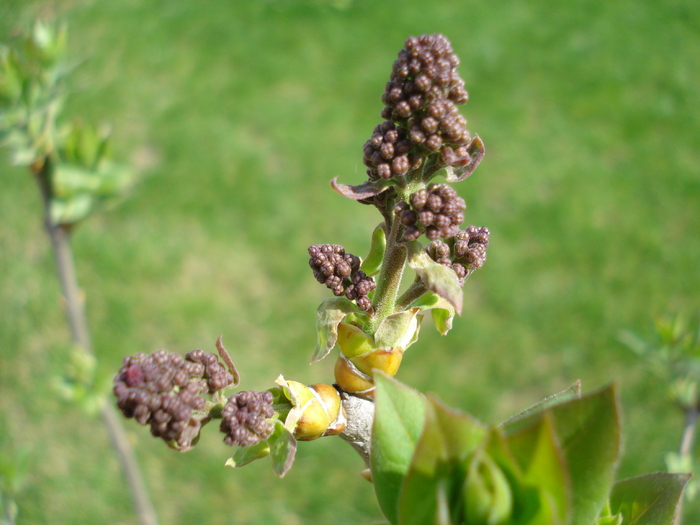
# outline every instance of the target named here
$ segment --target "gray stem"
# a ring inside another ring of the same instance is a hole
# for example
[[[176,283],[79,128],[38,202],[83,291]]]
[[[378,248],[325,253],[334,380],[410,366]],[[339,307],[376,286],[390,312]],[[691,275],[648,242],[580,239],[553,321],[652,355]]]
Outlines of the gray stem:
[[[341,392],[342,403],[347,420],[347,427],[339,436],[353,447],[362,458],[366,466],[370,466],[371,439],[374,414],[375,409],[374,402],[345,392]]]
[[[693,406],[685,409],[685,422],[682,434],[681,443],[679,449],[679,453],[681,457],[691,454],[695,439],[697,423],[700,413],[697,408]],[[684,499],[682,497],[677,506],[674,525],[682,525]]]
[[[57,271],[64,300],[73,343],[90,355],[94,355],[83,302],[80,292],[70,242],[70,231],[66,226],[54,223],[51,216],[51,201],[52,195],[50,178],[52,169],[50,159],[47,158],[31,167],[37,178],[43,199],[46,230],[50,238],[57,266]],[[136,513],[141,525],[158,525],[158,520],[136,458],[121,421],[112,405],[105,403],[101,414],[101,418],[116,452],[130,490]]]

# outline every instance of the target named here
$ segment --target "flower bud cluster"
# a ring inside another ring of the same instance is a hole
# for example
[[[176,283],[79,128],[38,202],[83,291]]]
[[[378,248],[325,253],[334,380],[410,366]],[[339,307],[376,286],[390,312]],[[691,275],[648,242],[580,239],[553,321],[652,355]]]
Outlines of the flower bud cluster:
[[[219,391],[233,384],[234,380],[232,374],[223,367],[215,354],[205,352],[199,349],[186,353],[186,360],[195,363],[201,363],[204,367],[204,372],[203,376],[207,381],[208,388],[211,393]]]
[[[275,414],[272,406],[273,396],[269,391],[260,392],[256,391],[241,391],[230,397],[222,411],[222,421],[220,427],[221,432],[227,434],[223,441],[230,446],[249,446],[257,444],[261,440],[268,438],[274,429],[274,424],[267,420]]]
[[[463,166],[471,160],[467,148],[471,138],[466,128],[466,120],[459,113],[455,105],[467,103],[468,95],[464,88],[464,82],[459,76],[456,70],[459,60],[452,50],[450,43],[444,36],[438,34],[408,38],[394,63],[391,76],[381,100],[386,105],[381,114],[385,122],[376,127],[371,137],[364,145],[364,160],[370,180],[387,179],[403,176],[406,172],[420,167],[425,156],[438,152],[438,164],[442,166]]]
[[[369,292],[375,289],[376,285],[373,279],[360,270],[360,259],[356,256],[345,252],[344,248],[340,245],[324,244],[310,246],[308,250],[310,255],[309,264],[317,281],[331,289],[336,296],[345,295],[349,300],[354,300],[359,307],[367,312],[371,306],[371,301],[367,296]]]
[[[167,442],[175,442],[181,450],[187,450],[191,445],[192,439],[197,436],[201,427],[201,418],[196,418],[194,412],[205,408],[206,400],[200,395],[218,391],[233,383],[233,377],[219,364],[216,356],[199,350],[188,353],[184,360],[179,354],[159,350],[149,355],[141,353],[125,357],[122,366],[114,379],[114,393],[117,397],[117,405],[126,418],[134,418],[141,425],[150,424],[151,433]]]
[[[405,227],[403,238],[409,241],[414,241],[424,232],[429,239],[434,240],[441,238],[450,238],[456,235],[459,230],[459,226],[464,220],[463,212],[466,208],[465,202],[452,187],[446,184],[430,184],[427,188],[416,191],[410,197],[410,205],[402,200],[395,206],[395,212]]]
[[[466,230],[458,232],[450,242],[453,246],[440,240],[435,240],[426,247],[427,252],[433,260],[454,270],[462,286],[465,280],[473,271],[482,267],[486,259],[486,250],[488,246],[490,231],[485,227],[469,226]]]

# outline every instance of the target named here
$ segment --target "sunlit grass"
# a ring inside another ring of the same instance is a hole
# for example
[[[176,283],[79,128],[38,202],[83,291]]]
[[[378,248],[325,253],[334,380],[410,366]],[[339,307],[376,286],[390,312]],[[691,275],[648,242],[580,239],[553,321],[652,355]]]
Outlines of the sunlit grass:
[[[647,334],[655,311],[698,311],[700,240],[699,98],[700,12],[693,2],[580,2],[553,7],[547,2],[484,4],[465,2],[354,2],[342,10],[316,2],[153,2],[8,2],[0,27],[4,31],[33,14],[58,12],[70,23],[72,54],[90,59],[74,74],[67,114],[112,123],[117,154],[144,167],[142,182],[119,209],[93,218],[77,231],[74,244],[102,373],[111,373],[126,354],[163,348],[184,352],[199,346],[209,350],[221,333],[243,375],[243,388],[267,388],[278,374],[310,383],[332,380],[331,360],[308,367],[314,343],[314,310],[326,294],[308,271],[306,246],[331,241],[363,256],[379,214],[333,194],[327,181],[336,175],[349,184],[364,181],[361,147],[379,121],[380,97],[393,60],[407,35],[440,31],[452,40],[471,99],[462,111],[486,145],[486,159],[471,178],[456,187],[468,203],[467,222],[492,229],[488,263],[467,282],[465,313],[448,336],[441,339],[426,321],[420,342],[409,351],[399,378],[493,423],[581,378],[586,390],[620,380],[627,438],[622,476],[663,469],[663,452],[677,447],[682,420],[615,337],[622,327]],[[0,252],[0,431],[35,450],[28,486],[19,499],[20,514],[28,523],[132,523],[128,498],[102,428],[54,398],[47,379],[59,371],[68,341],[48,244],[43,233],[37,189],[27,173],[9,167],[2,152]],[[289,477],[278,481],[264,462],[236,472],[223,467],[228,451],[214,434],[192,453],[180,456],[128,422],[163,523],[368,523],[380,519],[370,486],[360,478],[361,462],[346,444],[330,439],[303,445]],[[700,516],[696,506],[689,506],[688,524]]]

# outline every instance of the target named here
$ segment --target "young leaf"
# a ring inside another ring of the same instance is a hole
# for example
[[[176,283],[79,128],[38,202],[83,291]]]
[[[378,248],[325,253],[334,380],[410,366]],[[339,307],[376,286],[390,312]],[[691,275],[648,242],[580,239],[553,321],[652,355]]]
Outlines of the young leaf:
[[[571,483],[561,447],[557,441],[552,414],[547,412],[536,424],[525,430],[508,436],[506,442],[510,455],[518,465],[523,474],[521,483],[534,488],[542,495],[538,511],[538,516],[542,523],[565,523],[567,515],[571,505]]]
[[[388,189],[393,185],[395,185],[395,181],[385,180],[367,181],[359,185],[346,185],[337,182],[337,176],[331,180],[330,184],[333,189],[342,196],[355,200],[362,200],[370,198],[380,194]]]
[[[614,386],[610,386],[586,396],[555,405],[543,412],[534,412],[511,424],[502,427],[508,435],[536,422],[548,413],[552,416],[557,439],[562,449],[571,480],[572,496],[571,525],[589,525],[599,516],[607,497],[617,465],[620,451],[620,429],[617,398]]]
[[[294,460],[297,446],[296,441],[292,434],[285,427],[278,419],[274,421],[275,428],[272,433],[267,439],[269,447],[273,470],[278,477],[283,477],[291,467]]]
[[[543,411],[557,404],[563,403],[572,399],[576,399],[581,397],[581,382],[578,380],[568,388],[558,393],[552,395],[544,399],[524,410],[509,418],[500,425],[504,427],[508,427],[510,432],[514,430],[517,422],[526,418],[532,414]]]
[[[444,299],[453,306],[456,312],[461,315],[461,311],[463,302],[463,292],[456,275],[453,270],[432,260],[428,254],[424,251],[421,244],[415,241],[407,243],[408,247],[408,264],[416,273],[428,290],[433,292]]]
[[[457,167],[448,167],[446,177],[447,182],[459,182],[471,175],[483,158],[485,152],[482,140],[476,134],[467,147],[469,155],[467,162],[463,166]]]
[[[391,315],[384,319],[377,329],[374,336],[377,347],[399,347],[406,349],[410,344],[416,340],[417,333],[420,327],[417,315],[420,309],[416,308],[412,308],[406,311]]]
[[[415,449],[415,453],[401,490],[398,510],[399,522],[403,525],[424,525],[444,522],[441,498],[442,490],[452,499],[447,502],[452,515],[459,502],[454,499],[459,497],[465,480],[466,470],[464,463],[468,455],[484,443],[489,434],[488,429],[469,416],[446,407],[435,398],[429,398],[426,408],[425,421],[421,435]]]
[[[296,441],[290,431],[287,430],[282,422],[278,420],[273,420],[274,429],[270,436],[265,440],[261,441],[255,445],[239,447],[224,465],[235,468],[242,467],[256,460],[270,455],[272,462],[273,470],[278,477],[283,477],[290,468],[294,460],[296,449]]]
[[[330,351],[335,346],[338,335],[338,325],[349,313],[358,313],[362,312],[354,303],[346,298],[340,297],[325,300],[319,305],[316,315],[317,343],[310,363],[314,363],[326,357]]]
[[[683,495],[683,490],[691,475],[687,474],[672,474],[664,472],[657,472],[619,481],[614,485],[610,496],[610,506],[612,511],[623,516],[622,525],[672,525],[680,502]]]
[[[478,449],[469,458],[463,490],[463,501],[461,501],[466,523],[482,524],[486,525],[497,524],[505,524],[511,516],[513,509],[513,492],[509,482],[504,472],[490,456],[484,450]]]
[[[88,216],[92,211],[94,204],[94,199],[92,195],[86,193],[82,193],[75,196],[68,200],[55,198],[51,200],[51,219],[53,224],[58,225],[76,224]]]
[[[376,406],[372,437],[371,460],[371,470],[377,498],[382,511],[393,524],[397,523],[397,506],[402,482],[408,470],[423,426],[425,411],[425,400],[424,395],[378,372],[375,376],[376,387],[375,400]]]
[[[386,234],[384,228],[384,223],[383,223],[376,227],[372,235],[369,253],[362,263],[361,270],[365,272],[366,275],[371,276],[378,273],[382,263],[386,246]]]
[[[418,300],[414,301],[411,306],[423,310],[431,310],[433,321],[436,328],[441,335],[446,335],[448,331],[452,328],[453,319],[456,313],[453,305],[438,295],[432,292],[427,292],[421,296]]]
[[[270,447],[267,442],[264,440],[254,445],[242,447],[238,447],[232,456],[226,461],[225,465],[234,468],[242,467],[254,461],[265,457],[270,454]]]

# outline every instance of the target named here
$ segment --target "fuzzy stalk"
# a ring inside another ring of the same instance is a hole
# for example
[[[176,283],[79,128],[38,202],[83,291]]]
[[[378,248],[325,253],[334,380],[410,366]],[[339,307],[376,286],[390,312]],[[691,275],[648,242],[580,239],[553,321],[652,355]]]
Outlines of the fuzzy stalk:
[[[68,227],[53,222],[51,215],[52,188],[50,179],[52,169],[51,160],[48,156],[30,166],[37,179],[43,200],[45,224],[51,243],[57,267],[57,271],[71,333],[72,342],[90,355],[94,355],[83,299],[80,292],[70,241],[70,231]],[[105,403],[102,409],[101,418],[117,456],[127,482],[140,525],[158,525],[158,519],[140,470],[138,462],[120,418],[111,404]]]
[[[395,311],[398,312],[404,311],[415,301],[428,291],[427,287],[423,283],[419,278],[417,278],[406,291],[397,299],[396,304]]]
[[[407,252],[405,247],[399,241],[402,230],[402,224],[395,216],[390,224],[383,262],[377,281],[377,285],[372,306],[374,312],[370,320],[369,332],[373,334],[384,319],[395,312],[395,306],[406,262]]]

